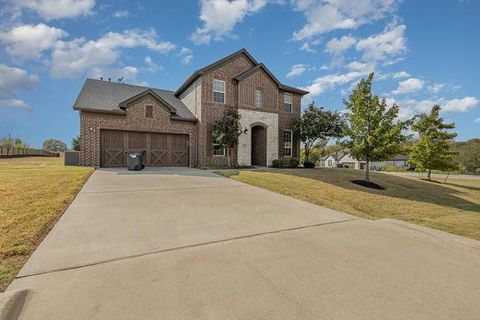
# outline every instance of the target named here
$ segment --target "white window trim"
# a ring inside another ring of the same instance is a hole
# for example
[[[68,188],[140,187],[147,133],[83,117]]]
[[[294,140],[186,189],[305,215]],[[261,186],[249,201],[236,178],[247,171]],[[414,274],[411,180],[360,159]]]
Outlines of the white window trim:
[[[220,147],[220,143],[216,143],[214,142],[218,139],[216,139],[212,137],[213,141],[212,142],[212,156],[215,157],[223,157],[225,156],[226,148],[224,147],[222,147],[223,153],[221,154],[215,154],[213,153],[214,147],[215,145],[219,145]]]
[[[283,96],[283,105],[282,105],[284,113],[285,112],[292,113],[293,111],[293,95],[290,93],[284,93]],[[290,96],[291,98],[291,102],[285,102],[285,98],[286,96]],[[290,111],[286,111],[285,108],[285,104],[289,104],[290,106]]]
[[[293,131],[291,130],[284,129],[283,143],[283,157],[292,157],[293,155]],[[285,132],[290,132],[291,141],[290,142],[290,147],[288,148],[285,147]],[[285,155],[285,149],[290,149],[290,155]]]
[[[261,89],[255,89],[255,107],[260,108],[264,107],[263,106],[263,90]],[[257,92],[260,92],[260,104],[257,105]]]
[[[223,104],[225,104],[226,100],[226,82],[222,80],[217,79],[213,79],[212,84],[212,99],[214,103],[218,103]],[[218,102],[214,100],[214,94],[215,92],[219,93],[223,93],[224,97],[224,99],[223,103],[222,102]],[[214,81],[223,82],[223,86],[224,90],[223,92],[221,91],[215,90],[214,85]]]

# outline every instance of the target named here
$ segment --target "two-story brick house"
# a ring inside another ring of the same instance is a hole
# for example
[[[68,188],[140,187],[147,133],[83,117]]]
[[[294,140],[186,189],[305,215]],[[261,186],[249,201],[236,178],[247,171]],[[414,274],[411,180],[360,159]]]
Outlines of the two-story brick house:
[[[87,79],[74,105],[74,109],[80,111],[81,165],[111,167],[126,166],[126,151],[130,149],[141,149],[146,151],[146,166],[198,166],[227,163],[225,151],[212,136],[212,128],[214,121],[221,117],[226,106],[237,108],[241,117],[240,123],[247,133],[241,135],[239,145],[233,153],[233,161],[241,165],[270,165],[273,159],[287,159],[299,156],[300,141],[293,134],[291,126],[292,119],[300,113],[301,97],[309,92],[281,84],[263,64],[257,62],[244,48],[195,72],[175,91],[157,89],[99,80]]]

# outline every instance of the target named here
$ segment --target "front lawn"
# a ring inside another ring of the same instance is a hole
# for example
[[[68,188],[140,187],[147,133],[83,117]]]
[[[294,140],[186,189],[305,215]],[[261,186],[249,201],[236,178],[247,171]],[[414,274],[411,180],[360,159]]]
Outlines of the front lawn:
[[[52,158],[34,157],[32,158],[0,159],[0,292],[4,291],[38,245],[70,203],[93,171],[93,168],[83,167],[64,167],[62,158]]]
[[[378,190],[370,189],[351,183],[351,180],[363,179],[364,172],[347,169],[322,169],[277,169],[255,170],[234,170],[218,171],[218,173],[236,180],[313,203],[369,219],[392,218],[419,224],[456,234],[480,240],[480,180],[471,180],[450,178],[446,183],[420,181],[414,177],[402,177],[374,172],[370,174],[372,181],[383,186],[386,190]]]

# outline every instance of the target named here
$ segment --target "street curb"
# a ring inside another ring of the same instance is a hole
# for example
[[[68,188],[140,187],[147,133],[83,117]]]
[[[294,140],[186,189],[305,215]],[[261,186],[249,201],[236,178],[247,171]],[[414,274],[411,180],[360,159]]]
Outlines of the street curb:
[[[0,320],[14,320],[18,319],[21,313],[28,294],[31,292],[27,289],[23,289],[21,290],[17,290],[7,291],[3,293],[0,293]]]

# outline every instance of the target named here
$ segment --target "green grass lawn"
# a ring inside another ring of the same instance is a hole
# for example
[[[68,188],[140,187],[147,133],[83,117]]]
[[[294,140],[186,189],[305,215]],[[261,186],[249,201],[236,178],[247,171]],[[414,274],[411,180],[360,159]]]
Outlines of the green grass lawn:
[[[385,190],[375,190],[356,185],[349,181],[357,179],[363,179],[364,172],[346,169],[322,169],[285,169],[251,170],[232,170],[218,171],[218,173],[236,180],[306,201],[369,219],[392,218],[419,224],[452,233],[480,240],[480,180],[469,180],[450,178],[446,183],[422,181],[414,177],[402,177],[374,172],[371,176],[372,181],[385,187]]]
[[[4,291],[37,246],[59,218],[93,171],[93,168],[83,167],[67,167],[63,165],[63,158],[27,157],[29,158],[0,159],[0,292]]]

